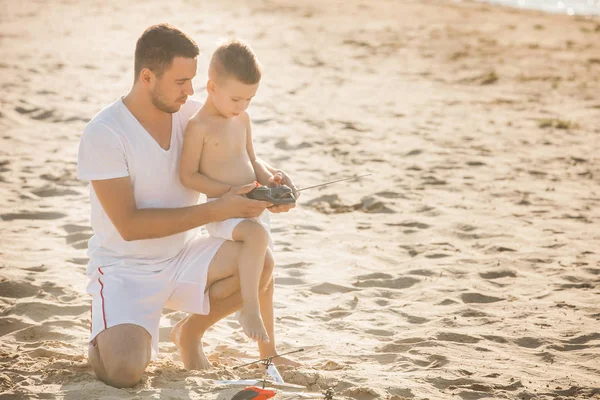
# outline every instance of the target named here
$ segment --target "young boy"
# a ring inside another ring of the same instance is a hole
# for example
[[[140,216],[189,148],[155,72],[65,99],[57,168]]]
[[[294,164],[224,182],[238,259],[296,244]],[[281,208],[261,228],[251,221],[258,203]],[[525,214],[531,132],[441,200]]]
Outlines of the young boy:
[[[209,201],[226,193],[233,188],[251,183],[266,185],[280,177],[272,175],[256,158],[252,141],[250,120],[246,110],[257,91],[261,77],[261,67],[253,51],[245,43],[235,40],[224,43],[217,48],[210,61],[207,86],[208,96],[204,105],[190,120],[186,128],[180,166],[180,178],[183,185],[206,195]],[[237,218],[205,225],[210,235],[229,240],[243,242],[239,258],[239,273],[243,306],[239,315],[239,321],[246,335],[257,341],[270,341],[260,314],[258,291],[260,278],[269,241],[269,212],[265,211],[257,220]]]

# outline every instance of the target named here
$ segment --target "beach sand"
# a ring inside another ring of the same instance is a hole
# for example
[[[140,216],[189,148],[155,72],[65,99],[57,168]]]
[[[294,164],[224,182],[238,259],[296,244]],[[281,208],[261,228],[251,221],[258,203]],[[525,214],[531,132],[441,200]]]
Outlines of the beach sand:
[[[230,399],[236,391],[214,380],[261,377],[261,369],[231,370],[231,366],[256,359],[258,352],[232,316],[218,324],[205,335],[206,350],[216,368],[203,372],[186,372],[167,334],[184,313],[166,310],[161,322],[159,359],[150,365],[142,381],[132,389],[114,389],[96,380],[87,362],[90,298],[85,292],[86,245],[90,235],[88,185],[76,179],[76,156],[82,127],[103,107],[128,92],[132,81],[134,43],[148,25],[167,21],[191,34],[201,47],[195,97],[203,100],[207,60],[220,38],[239,37],[253,46],[264,67],[264,79],[251,109],[257,154],[291,174],[299,188],[353,174],[372,173],[368,178],[304,192],[294,212],[273,217],[273,236],[276,243],[276,298],[277,330],[280,352],[306,348],[295,357],[303,367],[280,370],[287,382],[305,385],[314,393],[332,387],[341,399],[600,399],[600,20],[518,10],[474,2],[427,1],[317,1],[257,0],[248,5],[232,1],[128,1],[59,1],[0,2],[0,393],[0,399]],[[300,397],[279,393],[277,399]]]

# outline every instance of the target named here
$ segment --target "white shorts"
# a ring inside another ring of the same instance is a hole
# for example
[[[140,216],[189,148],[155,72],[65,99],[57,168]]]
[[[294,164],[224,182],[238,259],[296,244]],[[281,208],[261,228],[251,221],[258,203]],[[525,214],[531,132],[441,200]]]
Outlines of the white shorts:
[[[90,338],[91,342],[102,330],[121,324],[134,324],[145,328],[152,337],[152,360],[156,359],[158,352],[159,325],[163,307],[186,312],[207,315],[210,310],[209,298],[206,288],[207,275],[209,265],[224,240],[208,237],[198,237],[189,241],[178,255],[165,263],[162,269],[154,272],[130,267],[100,267],[92,274],[86,291],[92,296]]]
[[[232,236],[234,230],[237,225],[247,219],[243,218],[232,218],[225,220],[206,224],[205,227],[208,233],[211,237],[224,239],[230,241],[234,240]],[[273,251],[273,245],[270,233],[270,213],[268,210],[264,210],[262,214],[257,218],[251,219],[260,223],[266,230],[269,234],[269,246]],[[215,199],[211,198],[206,201],[211,201]]]

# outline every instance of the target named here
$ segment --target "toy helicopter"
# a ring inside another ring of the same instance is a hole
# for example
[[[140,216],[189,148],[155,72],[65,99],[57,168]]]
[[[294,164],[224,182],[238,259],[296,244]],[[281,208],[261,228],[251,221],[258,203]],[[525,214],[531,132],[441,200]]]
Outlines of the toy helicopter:
[[[299,352],[304,351],[304,348],[292,351],[275,356],[269,357],[234,367],[236,369],[258,363],[262,363],[265,368],[263,378],[259,380],[233,380],[217,381],[220,383],[234,385],[256,385],[260,383],[262,387],[254,386],[249,386],[234,395],[231,400],[266,400],[276,396],[277,393],[273,390],[266,389],[267,385],[275,388],[290,389],[306,389],[305,386],[287,383],[284,381],[276,367],[272,362],[273,359],[282,356]],[[293,395],[295,399],[302,398],[307,398],[333,400],[336,393],[330,388],[322,393],[294,392],[283,392],[284,396],[289,395]],[[268,375],[272,380],[266,380]]]

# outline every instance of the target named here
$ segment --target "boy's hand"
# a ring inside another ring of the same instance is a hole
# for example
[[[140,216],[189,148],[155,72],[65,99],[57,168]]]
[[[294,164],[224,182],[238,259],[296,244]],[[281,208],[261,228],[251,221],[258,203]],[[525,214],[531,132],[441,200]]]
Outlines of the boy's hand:
[[[293,183],[291,179],[284,171],[278,170],[273,177],[269,179],[270,183],[270,186],[274,186],[285,185],[292,189],[294,195],[297,201],[300,193],[296,191],[296,187]],[[275,205],[268,207],[269,211],[273,213],[278,213],[287,212],[295,207],[295,203],[293,204]]]
[[[268,180],[273,184],[268,186],[274,186],[285,185],[292,189],[294,195],[297,200],[300,196],[300,192],[297,192],[297,188],[293,183],[291,179],[284,171],[278,170],[273,177]],[[271,210],[274,208],[270,208]]]
[[[269,178],[269,186],[271,187],[280,186],[282,181],[282,174],[279,172],[277,172],[277,173]]]
[[[224,219],[237,217],[242,218],[251,218],[258,217],[267,207],[271,206],[271,203],[263,201],[249,199],[244,196],[243,195],[249,192],[257,186],[254,182],[250,184],[236,187],[233,187],[226,193],[216,201],[220,202],[223,211],[226,217]]]

